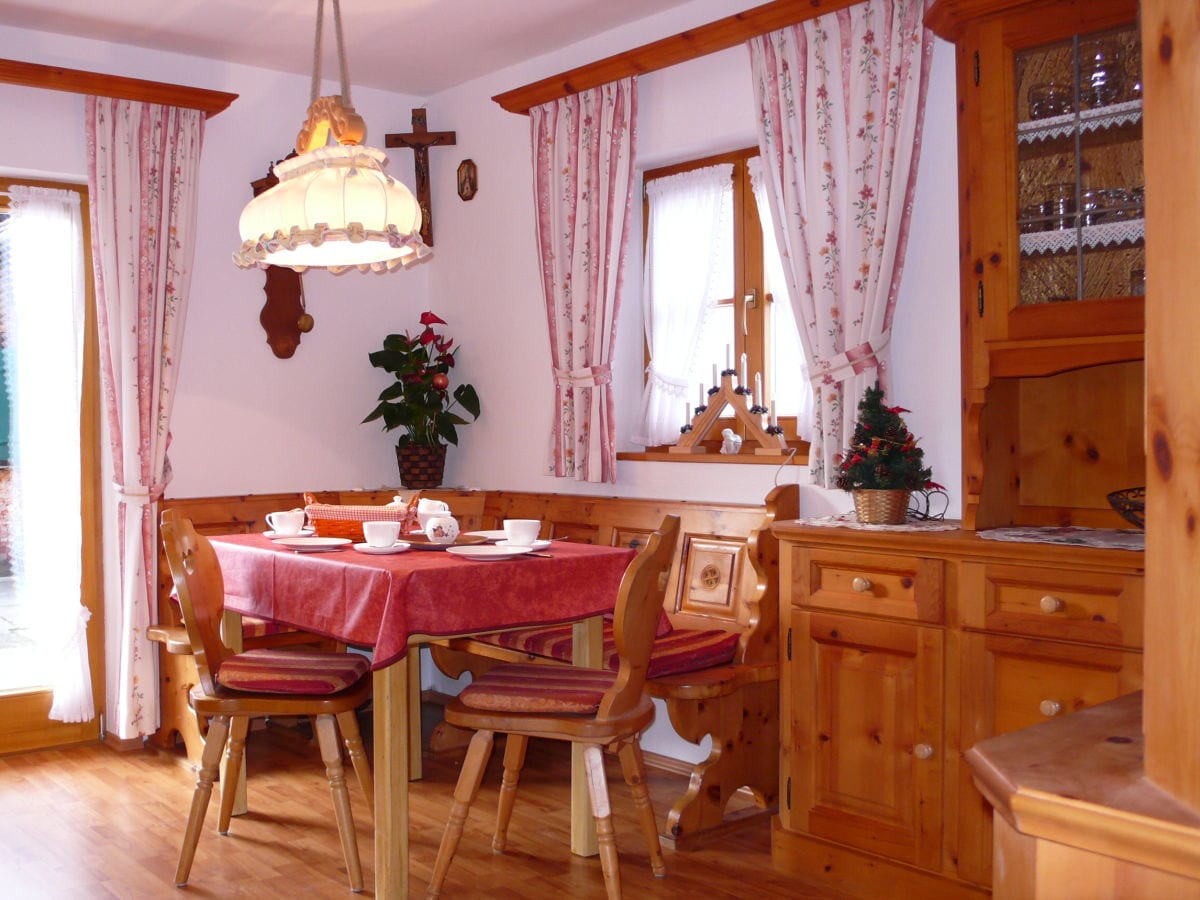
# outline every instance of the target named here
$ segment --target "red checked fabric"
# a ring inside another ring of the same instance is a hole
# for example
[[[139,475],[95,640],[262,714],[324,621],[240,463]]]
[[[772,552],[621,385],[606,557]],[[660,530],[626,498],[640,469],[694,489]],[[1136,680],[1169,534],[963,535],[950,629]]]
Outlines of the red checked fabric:
[[[716,630],[675,629],[655,639],[646,677],[654,678],[694,671],[732,662],[740,635],[735,632]],[[546,657],[570,663],[572,656],[572,630],[570,625],[556,625],[505,632],[478,637],[482,641],[537,656]],[[611,622],[605,622],[604,630],[603,663],[606,669],[616,670],[619,664]]]
[[[370,666],[366,658],[356,653],[301,653],[277,650],[259,649],[238,654],[224,661],[217,675],[217,680],[225,688],[241,691],[278,694],[308,694],[327,695],[337,693],[353,685],[369,672]]]
[[[615,672],[583,668],[558,668],[535,664],[510,664],[496,667],[483,675],[462,691],[458,698],[466,705],[478,709],[502,712],[557,713],[588,715],[597,713],[603,694],[614,684]]]
[[[404,522],[408,514],[406,507],[401,506],[340,505],[332,504],[310,504],[304,508],[310,520],[320,519],[344,521],[393,521]]]

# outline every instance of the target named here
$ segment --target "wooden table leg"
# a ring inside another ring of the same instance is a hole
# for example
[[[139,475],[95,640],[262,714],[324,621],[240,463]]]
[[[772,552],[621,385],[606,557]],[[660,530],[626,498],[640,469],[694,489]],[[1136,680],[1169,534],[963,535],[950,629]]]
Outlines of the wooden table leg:
[[[408,715],[407,734],[409,769],[409,780],[421,780],[422,774],[421,688],[420,648],[412,645],[407,656],[408,664],[407,678],[408,682]]]
[[[401,900],[408,897],[408,873],[409,853],[408,830],[408,777],[410,773],[408,735],[408,689],[409,661],[402,659],[385,668],[374,672],[373,689],[375,817],[375,897],[381,900]],[[410,654],[417,653],[417,648],[410,648]]]
[[[587,776],[582,744],[572,743],[571,810],[571,849],[574,854],[582,856],[594,856],[598,854],[598,844],[587,786]],[[577,666],[600,668],[603,664],[603,617],[597,616],[573,624],[573,664]]]

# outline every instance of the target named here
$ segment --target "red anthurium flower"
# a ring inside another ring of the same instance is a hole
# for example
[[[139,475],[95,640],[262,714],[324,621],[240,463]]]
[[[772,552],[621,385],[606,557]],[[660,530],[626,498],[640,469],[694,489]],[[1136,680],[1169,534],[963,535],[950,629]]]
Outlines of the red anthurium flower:
[[[445,353],[451,348],[454,343],[454,339],[440,339],[435,342],[435,346],[440,353]]]
[[[447,324],[447,323],[431,311],[425,311],[420,317],[420,324],[426,326],[430,326],[434,324]]]
[[[432,328],[427,327],[419,336],[420,343],[424,345],[428,345],[436,340],[436,336]]]

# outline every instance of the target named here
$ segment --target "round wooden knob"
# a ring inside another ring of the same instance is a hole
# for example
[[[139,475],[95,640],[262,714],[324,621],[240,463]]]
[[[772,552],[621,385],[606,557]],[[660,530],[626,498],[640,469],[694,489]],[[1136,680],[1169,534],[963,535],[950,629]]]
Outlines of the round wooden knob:
[[[1051,595],[1044,595],[1039,602],[1039,606],[1044,613],[1051,614],[1061,611],[1065,608],[1065,604],[1061,599]]]
[[[1039,709],[1042,714],[1047,717],[1052,717],[1057,715],[1062,711],[1062,707],[1061,703],[1055,700],[1045,699],[1039,705]]]
[[[919,743],[913,749],[913,755],[920,760],[925,760],[931,758],[934,751],[931,745],[926,743]]]
[[[873,588],[873,584],[870,579],[862,576],[856,576],[852,581],[851,586],[854,591],[862,593],[869,592]]]

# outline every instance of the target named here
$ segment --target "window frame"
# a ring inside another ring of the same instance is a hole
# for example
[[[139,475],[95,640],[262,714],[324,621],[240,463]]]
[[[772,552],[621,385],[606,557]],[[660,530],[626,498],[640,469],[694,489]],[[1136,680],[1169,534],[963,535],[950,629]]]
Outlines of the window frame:
[[[749,173],[749,160],[760,155],[758,147],[749,147],[646,170],[642,173],[642,257],[644,261],[649,237],[649,206],[646,185],[654,180],[715,165],[733,164],[733,296],[720,299],[717,305],[733,307],[734,333],[731,338],[735,369],[743,353],[747,353],[747,371],[763,373],[763,405],[770,407],[773,364],[770,310],[775,299],[765,288],[765,269],[762,227]],[[722,455],[716,452],[721,444],[721,431],[729,427],[745,438],[745,428],[733,415],[721,417],[702,443],[710,451],[702,454],[669,454],[669,445],[647,447],[644,452],[620,452],[617,459],[628,460],[686,462],[729,462],[779,465],[781,457],[753,455],[753,447],[744,445],[745,453],[737,455]],[[780,416],[778,421],[789,450],[794,451],[787,461],[807,465],[809,442],[797,437],[795,416]],[[643,336],[643,365],[650,365],[650,349]]]

